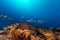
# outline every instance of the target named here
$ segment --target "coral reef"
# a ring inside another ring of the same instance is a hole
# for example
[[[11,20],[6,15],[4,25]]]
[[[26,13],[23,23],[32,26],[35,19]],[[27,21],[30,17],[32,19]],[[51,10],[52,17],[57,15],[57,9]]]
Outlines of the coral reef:
[[[60,40],[60,32],[59,32],[60,29],[59,28],[55,29],[59,31],[55,31],[54,31],[50,29],[38,28],[35,27],[27,24],[25,23],[15,23],[17,24],[12,24],[12,25],[5,28],[3,29],[5,30],[1,30],[0,33],[0,40]]]

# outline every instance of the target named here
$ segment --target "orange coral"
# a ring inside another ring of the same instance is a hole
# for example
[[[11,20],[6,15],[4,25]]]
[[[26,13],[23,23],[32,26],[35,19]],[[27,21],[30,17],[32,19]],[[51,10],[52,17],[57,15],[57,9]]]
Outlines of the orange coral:
[[[29,39],[27,38],[32,34],[30,30],[24,30],[24,34],[22,35],[25,35],[25,39]]]
[[[29,30],[24,30],[18,29],[16,30],[12,30],[10,33],[10,40],[21,40],[19,39],[23,40],[27,40],[30,35],[31,35],[31,31]],[[20,38],[23,37],[25,39]]]

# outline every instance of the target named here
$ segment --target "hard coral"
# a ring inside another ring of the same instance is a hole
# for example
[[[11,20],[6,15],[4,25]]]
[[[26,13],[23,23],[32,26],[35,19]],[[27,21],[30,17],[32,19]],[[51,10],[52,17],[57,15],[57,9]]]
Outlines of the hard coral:
[[[60,40],[60,32],[56,31],[53,31],[49,29],[39,28],[34,27],[30,25],[23,23],[18,23],[14,24],[10,26],[9,26],[2,31],[0,33],[0,40]]]
[[[15,27],[12,26],[12,29],[10,31],[10,40],[30,40],[31,39],[31,35],[38,36],[40,39],[40,36],[38,35],[42,34],[38,31],[40,30],[36,30],[38,29],[27,24],[20,24]]]

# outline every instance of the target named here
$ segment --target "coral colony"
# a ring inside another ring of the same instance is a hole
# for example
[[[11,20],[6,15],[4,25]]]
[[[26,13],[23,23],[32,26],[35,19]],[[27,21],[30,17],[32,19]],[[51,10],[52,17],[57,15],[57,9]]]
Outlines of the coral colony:
[[[54,31],[50,29],[38,28],[35,27],[31,25],[29,25],[25,23],[15,23],[17,24],[13,24],[7,27],[2,30],[0,30],[0,40],[60,40],[60,32],[59,32],[60,29],[55,29],[59,31],[55,31]]]

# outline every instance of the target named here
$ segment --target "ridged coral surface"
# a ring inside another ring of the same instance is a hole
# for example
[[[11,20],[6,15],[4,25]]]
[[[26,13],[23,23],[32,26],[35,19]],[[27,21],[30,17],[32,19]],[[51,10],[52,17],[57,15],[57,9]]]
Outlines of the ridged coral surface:
[[[17,23],[15,24],[11,24],[13,25],[9,26],[3,30],[0,30],[0,40],[60,40],[60,32],[57,32],[60,30],[59,28],[55,29],[58,30],[58,31],[54,31],[50,29],[38,28],[35,27],[27,24],[25,23]]]

